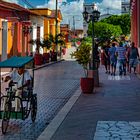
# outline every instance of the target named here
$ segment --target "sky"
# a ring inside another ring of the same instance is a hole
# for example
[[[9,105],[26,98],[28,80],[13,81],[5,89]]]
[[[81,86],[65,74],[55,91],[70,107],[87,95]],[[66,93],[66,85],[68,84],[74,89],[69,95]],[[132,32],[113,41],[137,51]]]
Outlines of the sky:
[[[63,22],[61,23],[70,24],[71,28],[74,28],[74,22],[75,24],[75,28],[78,29],[82,29],[83,27],[83,19],[82,15],[83,9],[83,3],[96,3],[96,4],[98,8],[101,13],[101,15],[107,13],[107,11],[111,14],[120,14],[121,12],[121,0],[58,0],[58,10],[59,8],[62,12]],[[27,4],[28,6],[27,2],[31,4],[29,5],[32,5],[32,7],[37,7],[41,8],[42,7],[46,7],[51,9],[55,9],[56,0],[5,0],[11,2],[15,2],[19,4],[21,4],[25,7],[28,7]],[[29,8],[31,8],[30,6]],[[107,10],[108,9],[110,10]]]

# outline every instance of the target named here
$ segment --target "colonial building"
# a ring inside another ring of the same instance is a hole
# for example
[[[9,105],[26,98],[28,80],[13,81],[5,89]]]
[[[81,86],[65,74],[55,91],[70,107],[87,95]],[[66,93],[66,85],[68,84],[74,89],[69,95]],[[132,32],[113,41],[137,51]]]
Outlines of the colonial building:
[[[130,11],[130,0],[122,0],[121,5],[121,13],[124,14],[128,14]]]
[[[60,27],[60,31],[64,36],[64,40],[66,44],[66,47],[69,48],[71,47],[70,36],[70,29],[69,24],[61,24]]]
[[[12,56],[28,55],[30,49],[29,46],[28,42],[30,39],[30,34],[32,30],[31,25],[30,19],[30,15],[34,15],[34,13],[33,13],[27,9],[24,8],[16,4],[2,1],[0,1],[0,60],[4,60]]]
[[[131,41],[135,42],[135,44],[138,48],[139,52],[140,55],[140,1],[138,0],[131,0],[130,3],[130,7],[131,21]],[[139,63],[138,71],[140,74],[140,65]]]
[[[46,35],[51,34],[55,36],[56,32],[57,29],[57,34],[61,33],[60,32],[60,23],[62,19],[62,15],[60,10],[57,11],[57,28],[56,25],[56,15],[55,10],[53,10],[46,8],[34,8],[36,9],[31,9],[29,10],[37,14],[38,14],[43,17],[44,21],[44,28],[42,32],[44,32],[43,38],[45,38]]]

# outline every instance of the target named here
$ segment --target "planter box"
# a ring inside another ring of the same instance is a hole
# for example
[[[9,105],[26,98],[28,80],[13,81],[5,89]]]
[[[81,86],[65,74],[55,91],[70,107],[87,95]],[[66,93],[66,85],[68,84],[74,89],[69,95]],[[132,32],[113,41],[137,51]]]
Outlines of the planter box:
[[[51,55],[51,61],[57,61],[57,53],[56,52],[52,52]]]
[[[49,63],[50,55],[49,53],[43,53],[43,63]]]
[[[35,62],[35,65],[42,65],[43,63],[43,58],[42,54],[35,54],[34,58]]]

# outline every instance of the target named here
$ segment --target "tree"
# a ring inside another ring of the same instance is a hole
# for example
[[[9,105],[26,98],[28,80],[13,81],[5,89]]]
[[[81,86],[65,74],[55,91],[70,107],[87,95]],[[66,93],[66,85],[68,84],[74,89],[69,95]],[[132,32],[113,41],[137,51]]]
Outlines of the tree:
[[[122,31],[120,27],[121,26],[114,25],[102,22],[97,22],[95,23],[94,24],[94,34],[95,38],[97,38],[101,41],[99,42],[104,42],[111,39],[111,37],[116,37],[120,36],[121,33],[122,35]],[[92,35],[92,25],[90,22],[88,29],[88,33],[91,37]]]
[[[64,35],[60,33],[54,36],[51,34],[48,35],[48,37],[51,42],[53,46],[59,45],[60,47],[60,45],[64,47],[65,47]]]
[[[101,20],[101,22],[106,23],[112,24],[115,25],[119,25],[120,26],[122,30],[122,34],[126,35],[130,34],[130,30],[131,26],[130,21],[130,15],[128,14],[124,14],[122,15],[113,15],[107,18]]]

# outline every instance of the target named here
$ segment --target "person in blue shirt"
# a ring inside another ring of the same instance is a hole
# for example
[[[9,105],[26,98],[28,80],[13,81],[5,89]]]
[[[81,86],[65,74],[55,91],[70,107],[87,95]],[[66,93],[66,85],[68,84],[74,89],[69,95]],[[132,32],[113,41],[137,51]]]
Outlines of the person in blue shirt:
[[[109,49],[109,53],[108,51],[110,58],[111,71],[111,75],[114,75],[115,76],[116,69],[117,59],[116,54],[116,50],[115,43],[112,43],[112,47],[110,48]]]
[[[119,75],[123,75],[122,74],[126,75],[126,63],[127,57],[126,52],[126,48],[124,47],[122,42],[120,42],[118,47],[116,48],[116,52],[117,58],[119,65]]]

